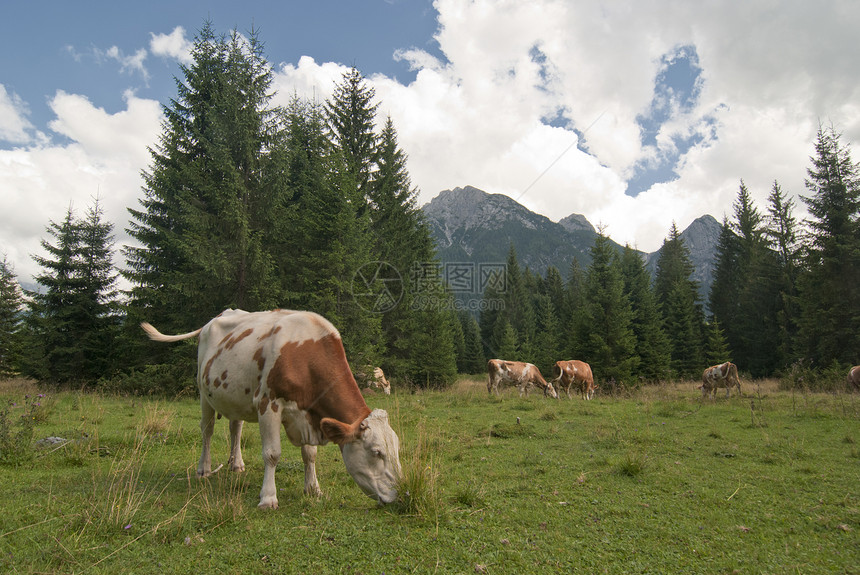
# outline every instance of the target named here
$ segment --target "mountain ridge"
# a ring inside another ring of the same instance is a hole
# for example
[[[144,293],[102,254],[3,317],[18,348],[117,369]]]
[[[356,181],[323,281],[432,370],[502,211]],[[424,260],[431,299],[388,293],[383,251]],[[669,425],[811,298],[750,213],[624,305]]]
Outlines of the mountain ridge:
[[[574,257],[584,270],[591,262],[590,249],[598,232],[583,214],[571,214],[557,222],[531,211],[511,198],[502,194],[491,194],[469,185],[442,191],[421,208],[437,245],[437,254],[443,264],[454,263],[484,264],[506,262],[509,248],[513,245],[521,266],[544,276],[548,266],[553,265],[566,279]],[[706,214],[696,219],[680,234],[689,250],[694,269],[693,278],[699,283],[701,300],[706,303],[713,277],[713,263],[721,226],[714,217]],[[655,273],[660,250],[649,253],[639,251],[651,274]],[[623,246],[611,241],[619,250]]]

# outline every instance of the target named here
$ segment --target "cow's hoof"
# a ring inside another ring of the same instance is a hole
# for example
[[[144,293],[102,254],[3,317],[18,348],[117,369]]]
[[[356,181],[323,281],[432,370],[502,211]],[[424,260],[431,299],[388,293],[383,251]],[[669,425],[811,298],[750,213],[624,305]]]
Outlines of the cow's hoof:
[[[231,471],[239,473],[240,472],[244,472],[245,468],[244,464],[242,465],[235,465],[231,467]]]
[[[278,501],[276,497],[267,498],[261,499],[260,503],[259,503],[258,507],[262,509],[278,509]]]

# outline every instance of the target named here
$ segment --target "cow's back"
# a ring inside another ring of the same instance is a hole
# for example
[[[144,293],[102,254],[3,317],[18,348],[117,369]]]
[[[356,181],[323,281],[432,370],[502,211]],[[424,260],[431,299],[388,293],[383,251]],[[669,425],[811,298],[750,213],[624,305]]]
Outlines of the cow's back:
[[[255,402],[273,369],[277,369],[283,350],[307,341],[316,341],[326,336],[335,336],[339,339],[336,329],[324,318],[310,312],[296,312],[284,310],[251,313],[237,310],[228,310],[209,322],[201,332],[198,353],[198,385],[200,392],[218,413],[231,420],[257,421],[258,413]]]

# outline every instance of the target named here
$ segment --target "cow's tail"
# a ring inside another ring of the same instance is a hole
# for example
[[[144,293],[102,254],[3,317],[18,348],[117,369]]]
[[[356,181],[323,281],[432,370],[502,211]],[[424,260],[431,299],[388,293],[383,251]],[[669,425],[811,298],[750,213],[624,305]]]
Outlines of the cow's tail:
[[[161,333],[153,326],[147,322],[141,322],[141,327],[147,334],[151,340],[162,342],[174,342],[197,337],[201,332],[203,328],[202,327],[194,331],[183,334],[175,335],[166,335]]]

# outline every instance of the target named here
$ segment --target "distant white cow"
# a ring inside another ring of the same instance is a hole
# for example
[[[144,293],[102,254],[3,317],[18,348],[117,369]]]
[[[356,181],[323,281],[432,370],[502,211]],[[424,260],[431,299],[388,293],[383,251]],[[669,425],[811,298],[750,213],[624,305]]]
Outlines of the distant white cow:
[[[554,398],[558,397],[556,392],[552,385],[545,381],[538,368],[530,363],[508,361],[497,359],[493,359],[488,361],[488,393],[494,392],[498,395],[501,384],[508,382],[517,385],[521,398],[525,392],[527,396],[530,389],[533,385],[543,390],[544,394]]]
[[[389,423],[387,413],[382,409],[370,410],[360,392],[347,363],[340,335],[330,322],[315,313],[283,310],[251,313],[239,310],[227,310],[201,328],[182,335],[163,335],[148,323],[140,324],[151,339],[165,343],[199,336],[197,378],[201,399],[203,448],[197,471],[199,476],[211,475],[210,445],[216,414],[230,420],[231,442],[231,470],[244,471],[240,442],[243,421],[260,422],[264,474],[259,507],[278,508],[275,469],[281,454],[280,427],[284,427],[289,440],[301,449],[305,470],[305,493],[320,495],[315,466],[317,447],[332,441],[339,446],[348,472],[364,492],[381,503],[395,501],[401,469],[399,459],[399,440]]]
[[[731,387],[737,387],[739,396],[741,393],[741,388],[738,376],[737,367],[731,361],[706,368],[703,373],[703,382],[699,389],[701,389],[703,397],[715,396],[717,388],[726,388],[726,397],[730,397]]]

